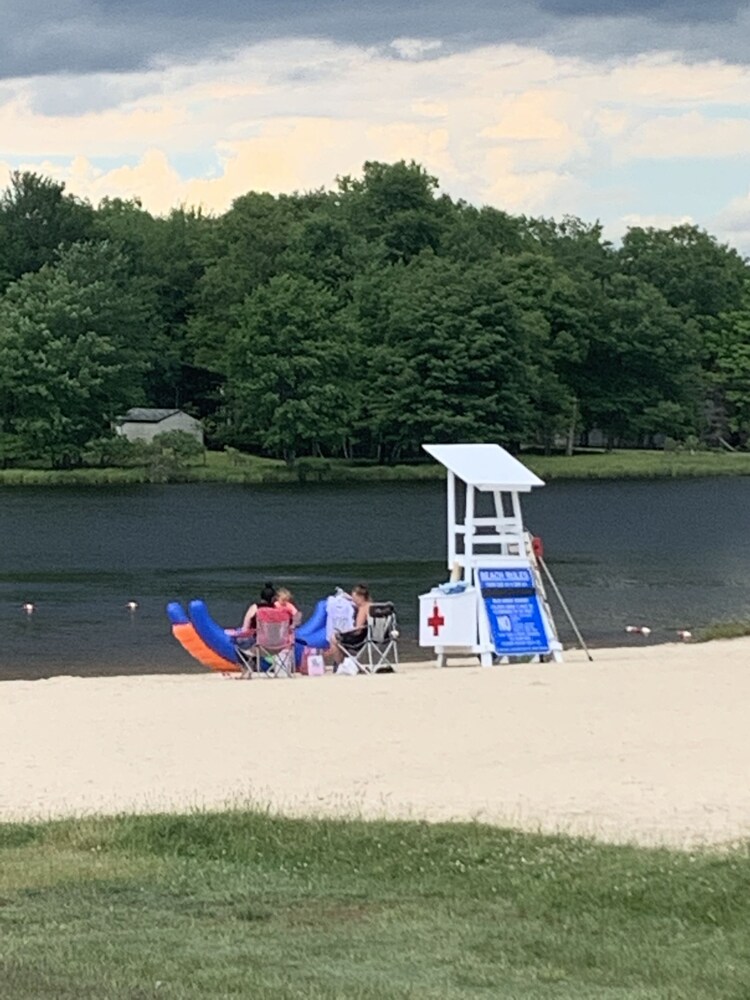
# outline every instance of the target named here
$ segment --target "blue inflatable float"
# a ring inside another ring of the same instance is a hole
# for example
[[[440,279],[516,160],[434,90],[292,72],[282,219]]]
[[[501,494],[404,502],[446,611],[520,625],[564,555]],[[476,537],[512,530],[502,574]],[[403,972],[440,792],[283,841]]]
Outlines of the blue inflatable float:
[[[326,634],[327,618],[327,600],[323,599],[317,603],[310,617],[296,629],[296,638],[298,646],[306,646],[315,648],[324,649],[328,647],[328,642]]]
[[[188,607],[189,615],[178,602],[169,602],[166,611],[172,627],[173,634],[189,653],[211,669],[228,671],[239,670],[241,662],[234,641],[218,623],[212,618],[204,601],[192,600]],[[299,667],[305,647],[325,649],[329,646],[326,633],[327,617],[327,600],[323,599],[317,603],[310,617],[296,629],[295,661]]]

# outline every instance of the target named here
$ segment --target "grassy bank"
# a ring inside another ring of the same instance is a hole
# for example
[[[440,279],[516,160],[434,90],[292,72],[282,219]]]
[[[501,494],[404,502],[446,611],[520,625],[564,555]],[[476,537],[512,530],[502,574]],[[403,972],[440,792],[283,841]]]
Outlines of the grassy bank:
[[[243,454],[239,460],[220,452],[207,452],[205,462],[191,464],[170,475],[167,481],[181,483],[202,483],[273,484],[308,482],[360,482],[435,480],[442,479],[442,469],[431,464],[382,466],[372,465],[353,465],[342,461],[302,460],[293,468],[281,461]],[[145,467],[126,468],[84,468],[67,470],[13,469],[0,470],[0,486],[33,485],[123,485],[159,482],[164,480]]]
[[[697,641],[703,642],[707,642],[719,640],[728,640],[745,637],[750,635],[750,620],[731,620],[729,621],[721,621],[712,623],[698,630],[695,637]]]
[[[716,856],[601,846],[573,840],[522,835],[484,827],[285,820],[254,814],[233,813],[184,817],[148,817],[0,827],[0,915],[2,995],[10,1000],[171,998],[177,1000],[232,997],[321,1000],[447,1000],[482,996],[518,1000],[739,1000],[747,998],[750,972],[750,858],[746,849]]]
[[[686,452],[638,451],[617,451],[609,453],[582,453],[569,457],[561,455],[545,456],[528,456],[523,459],[539,476],[548,481],[558,479],[620,479],[625,478],[642,479],[725,476],[750,476],[750,453],[698,452],[691,454]]]
[[[443,479],[442,467],[430,462],[387,466],[350,463],[339,460],[302,460],[292,469],[280,461],[254,456],[231,457],[219,452],[208,452],[204,464],[192,464],[169,475],[170,482],[211,482],[249,484],[277,484],[295,482],[331,482],[434,481]],[[650,451],[622,451],[609,453],[582,453],[570,457],[559,455],[524,455],[521,459],[545,480],[649,479],[683,477],[750,476],[750,453],[700,452],[693,454]],[[0,470],[0,486],[31,485],[122,485],[163,481],[146,467],[128,468],[88,468],[67,470],[13,469]]]

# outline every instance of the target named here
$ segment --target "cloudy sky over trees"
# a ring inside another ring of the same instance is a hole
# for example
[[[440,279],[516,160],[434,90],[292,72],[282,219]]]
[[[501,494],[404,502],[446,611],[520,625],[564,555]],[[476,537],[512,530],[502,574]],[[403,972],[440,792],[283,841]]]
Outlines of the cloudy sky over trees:
[[[736,0],[632,0],[616,4],[594,0],[542,0],[503,5],[487,0],[359,3],[343,0],[218,0],[211,4],[172,0],[32,0],[24,4],[4,2],[0,43],[0,171],[29,167],[66,181],[70,189],[89,198],[140,195],[148,209],[160,212],[185,201],[220,212],[248,188],[280,192],[330,185],[336,175],[359,172],[364,160],[416,159],[438,175],[449,194],[516,212],[601,218],[613,238],[630,225],[696,221],[748,252],[750,236],[750,4]]]

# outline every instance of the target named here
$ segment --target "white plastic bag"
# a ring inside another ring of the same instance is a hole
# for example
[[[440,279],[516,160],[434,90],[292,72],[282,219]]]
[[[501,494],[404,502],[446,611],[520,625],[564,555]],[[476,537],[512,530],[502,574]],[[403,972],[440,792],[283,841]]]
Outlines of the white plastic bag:
[[[359,668],[356,660],[352,656],[347,656],[336,669],[336,675],[355,676],[359,673]]]

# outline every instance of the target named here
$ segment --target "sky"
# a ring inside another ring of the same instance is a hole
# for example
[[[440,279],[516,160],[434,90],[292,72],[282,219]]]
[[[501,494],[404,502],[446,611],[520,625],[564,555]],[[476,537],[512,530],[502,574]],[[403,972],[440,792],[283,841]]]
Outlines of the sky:
[[[667,226],[692,221],[750,254],[750,0],[339,0],[0,0],[0,182],[13,168],[34,169],[64,181],[69,190],[96,203],[104,196],[139,197],[146,208],[160,214],[181,203],[224,212],[236,196],[252,189],[277,193],[333,186],[338,175],[359,174],[365,160],[415,159],[438,177],[444,193],[515,213],[600,220],[615,241],[629,225]]]

